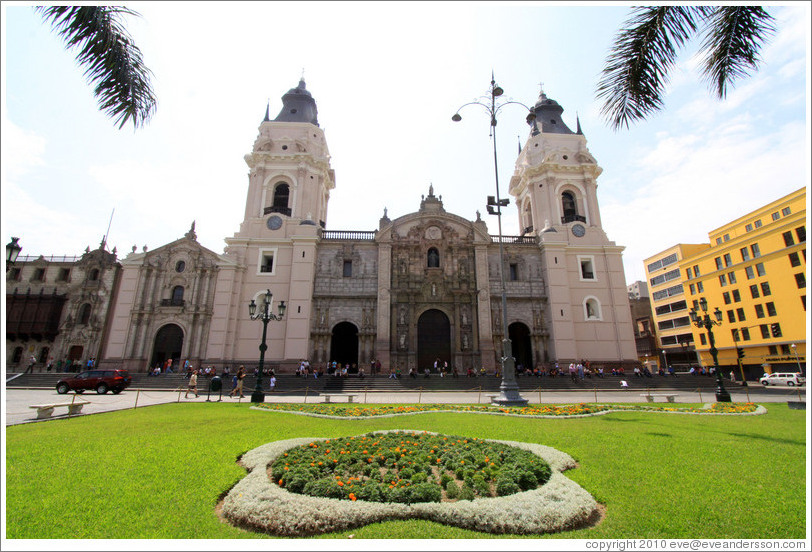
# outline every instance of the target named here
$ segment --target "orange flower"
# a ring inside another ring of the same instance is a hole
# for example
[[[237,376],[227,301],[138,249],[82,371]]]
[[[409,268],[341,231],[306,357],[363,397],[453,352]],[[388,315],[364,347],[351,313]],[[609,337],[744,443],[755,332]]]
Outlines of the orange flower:
[[[354,493],[350,493],[349,496],[350,500],[355,501],[357,500],[356,495],[355,497]]]
[[[338,486],[339,486],[343,487],[344,485],[345,484],[341,481],[339,481],[337,482]]]
[[[282,486],[283,484],[283,479],[281,479],[278,481],[278,485]]]

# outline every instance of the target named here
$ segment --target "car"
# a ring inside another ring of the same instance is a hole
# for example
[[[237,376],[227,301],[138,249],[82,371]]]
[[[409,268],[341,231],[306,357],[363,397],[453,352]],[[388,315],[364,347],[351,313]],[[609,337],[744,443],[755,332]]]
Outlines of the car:
[[[77,393],[82,393],[86,390],[93,389],[99,394],[106,394],[108,390],[116,394],[120,393],[131,384],[131,378],[127,370],[115,369],[117,370],[91,370],[82,372],[74,376],[60,379],[56,385],[56,389],[59,394],[65,394],[72,389]]]
[[[805,385],[805,377],[799,373],[792,372],[790,373],[778,373],[766,374],[758,380],[763,386],[775,385],[783,385],[788,386]]]

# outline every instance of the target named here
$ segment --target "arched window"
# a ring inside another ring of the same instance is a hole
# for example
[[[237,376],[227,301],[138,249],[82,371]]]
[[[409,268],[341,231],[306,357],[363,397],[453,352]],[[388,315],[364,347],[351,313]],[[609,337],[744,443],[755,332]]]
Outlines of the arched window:
[[[78,320],[78,323],[82,325],[86,325],[89,323],[89,319],[91,314],[91,305],[88,303],[84,303],[80,308]]]
[[[563,217],[562,222],[567,223],[576,220],[577,214],[577,207],[574,195],[570,191],[566,191],[561,194]]]
[[[594,297],[589,297],[583,302],[584,308],[584,312],[585,320],[602,320],[602,316],[600,302]]]
[[[523,213],[523,233],[533,232],[534,227],[533,221],[532,217],[531,204],[528,199],[525,203]]]
[[[273,200],[271,208],[271,212],[275,212],[284,214],[290,216],[291,212],[289,205],[289,200],[290,192],[289,185],[285,183],[278,183],[274,189]]]
[[[18,346],[14,350],[12,358],[12,362],[13,364],[17,364],[21,361],[23,353],[23,348]]]
[[[184,287],[182,286],[175,286],[172,291],[171,304],[173,306],[178,306],[183,305]]]
[[[99,273],[100,273],[98,269],[92,269],[88,277],[89,281],[95,281],[99,279]]]
[[[433,247],[428,250],[427,257],[427,266],[431,268],[435,268],[440,266],[440,259],[438,250]]]

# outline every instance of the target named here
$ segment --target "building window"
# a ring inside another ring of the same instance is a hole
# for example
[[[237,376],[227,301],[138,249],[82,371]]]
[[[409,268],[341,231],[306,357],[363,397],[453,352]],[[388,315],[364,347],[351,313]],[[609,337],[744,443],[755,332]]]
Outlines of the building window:
[[[762,281],[761,286],[762,295],[767,296],[771,295],[771,290],[768,282],[763,282]]]
[[[721,286],[723,287],[727,285],[727,280],[725,274],[720,274],[718,278]]]
[[[796,235],[799,243],[801,243],[805,242],[806,238],[805,231],[805,226],[801,226],[801,227],[796,228]]]
[[[759,289],[757,285],[752,285],[748,287],[750,287],[751,297],[754,298],[759,298],[760,296]]]
[[[173,306],[179,306],[183,305],[184,287],[182,286],[175,286],[172,291],[171,304]]]
[[[440,258],[438,250],[433,247],[428,249],[427,256],[427,266],[430,268],[438,268],[440,265]]]
[[[734,289],[732,292],[733,301],[736,302],[740,302],[741,300],[741,298],[740,293],[738,289]]]
[[[772,335],[773,338],[777,338],[782,337],[782,333],[781,329],[780,324],[776,322],[771,324],[770,327]]]
[[[731,331],[733,341],[735,342],[739,341],[739,330],[735,328],[734,327]]]
[[[728,280],[730,284],[734,284],[737,282],[736,279],[735,274],[734,272],[730,272],[729,274],[728,272]]]
[[[725,268],[726,267],[733,265],[731,255],[728,253],[727,253],[723,256]]]
[[[602,319],[600,305],[597,299],[593,297],[589,297],[584,302],[584,309],[585,319],[590,320],[598,320]]]
[[[754,270],[752,266],[747,266],[746,268],[745,266],[745,271],[747,278],[747,279],[751,279],[755,278],[755,274]]]
[[[775,306],[773,302],[768,302],[764,305],[766,306],[768,316],[776,316],[777,312]]]
[[[693,283],[689,285],[690,293],[692,295],[696,293],[696,289],[695,284],[694,285]]]
[[[700,335],[700,341],[701,345],[706,345],[707,343],[707,339],[705,334],[703,333],[701,334]]]
[[[698,265],[694,265],[693,267],[694,277],[696,277],[700,276],[700,273]]]
[[[688,279],[688,280],[692,279],[692,272],[690,268],[687,268],[686,271],[686,279]]]
[[[797,252],[794,252],[789,254],[789,258],[791,266],[791,267],[795,267],[800,265],[801,263],[800,258]]]
[[[781,347],[781,354],[786,355],[787,355],[791,354],[789,345],[787,344],[782,344]]]
[[[57,281],[62,282],[70,282],[70,277],[71,269],[67,268],[60,268],[59,271],[57,278]]]
[[[766,274],[765,268],[763,263],[757,263],[755,266],[758,276],[765,276]]]
[[[175,268],[176,272],[181,273],[185,270],[185,261],[181,260],[180,260],[176,263]]]
[[[742,261],[746,261],[750,259],[750,255],[748,250],[746,246],[740,249],[740,252],[742,260]]]
[[[752,231],[753,229],[753,225],[748,223],[745,227],[745,231],[748,232]]]
[[[717,245],[721,245],[722,243],[722,239],[721,237],[717,237],[716,239],[716,243]]]
[[[89,321],[91,313],[91,305],[85,302],[80,308],[78,322],[81,325],[87,325]]]
[[[725,304],[729,304],[731,303],[731,299],[730,294],[729,292],[724,292],[723,295],[723,299]]]
[[[791,231],[787,231],[782,234],[785,244],[788,247],[794,245],[794,241],[793,236]]]
[[[773,221],[777,221],[780,217],[779,213],[777,212],[773,212],[771,216]]]
[[[778,350],[777,346],[773,345],[769,345],[768,348],[768,354],[772,355],[776,355],[778,354]]]
[[[262,257],[262,261],[260,267],[260,273],[273,273],[274,265],[274,255],[266,253]]]
[[[99,269],[92,269],[90,273],[88,279],[91,281],[96,281],[99,279],[99,275],[100,273]]]
[[[806,296],[804,295],[800,297],[804,311],[806,311]]]
[[[702,282],[698,282],[697,285],[697,291],[700,293],[704,292],[704,286]]]
[[[561,196],[563,216],[562,222],[566,223],[578,220],[578,216],[577,207],[574,195],[568,191],[564,191]]]
[[[783,216],[787,216],[791,214],[791,210],[790,207],[784,207],[781,212]]]
[[[805,288],[806,283],[805,282],[805,275],[802,271],[801,273],[797,273],[793,276],[795,276],[796,284],[799,289]]]
[[[754,222],[754,227],[757,228],[758,228],[762,227],[762,223],[760,219],[755,221]]]
[[[31,281],[40,282],[44,282],[45,278],[45,269],[43,268],[37,268],[34,273],[31,279]]]
[[[738,321],[745,321],[746,319],[745,315],[744,310],[743,308],[737,308],[736,310]]]
[[[20,279],[21,273],[21,269],[17,267],[13,268],[9,271],[7,279],[10,281],[19,281]]]
[[[723,238],[725,242],[730,240],[730,236],[729,234],[725,234],[723,237]]]
[[[290,188],[287,183],[282,182],[277,184],[274,190],[273,199],[270,209],[266,209],[266,213],[271,212],[279,213],[290,216],[291,212],[289,205]]]
[[[595,280],[595,276],[594,269],[593,260],[591,257],[587,258],[579,257],[581,276],[581,280]],[[677,269],[677,277],[679,276],[679,272]]]
[[[767,339],[770,337],[770,327],[766,324],[761,324],[760,326],[762,337],[762,338]]]
[[[517,281],[518,279],[518,265],[515,263],[510,263],[509,266],[509,277],[511,281]]]
[[[764,318],[765,316],[764,310],[762,305],[760,304],[756,304],[754,305],[757,318]]]
[[[742,339],[745,341],[749,341],[750,339],[749,328],[745,327],[741,329],[741,330]]]
[[[717,257],[713,260],[715,260],[717,270],[723,268],[721,257]]]
[[[732,310],[726,310],[729,322],[733,323],[736,322],[735,312]]]
[[[750,247],[753,258],[761,257],[760,256],[760,249],[757,243],[753,243]]]

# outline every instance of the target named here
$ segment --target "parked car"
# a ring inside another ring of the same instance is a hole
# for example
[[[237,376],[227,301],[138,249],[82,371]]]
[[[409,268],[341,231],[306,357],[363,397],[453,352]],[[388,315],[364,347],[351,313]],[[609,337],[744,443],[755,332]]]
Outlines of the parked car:
[[[64,394],[71,390],[77,393],[82,393],[86,390],[91,389],[95,389],[98,394],[105,394],[110,390],[115,394],[119,393],[131,384],[131,378],[127,370],[90,370],[78,374],[74,376],[60,379],[56,385],[56,389],[59,394]]]
[[[783,385],[788,386],[805,385],[805,377],[798,373],[775,373],[771,374],[766,374],[758,380],[763,386],[775,385]]]

